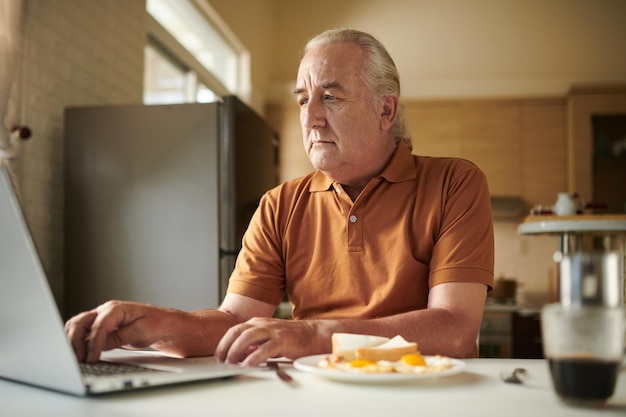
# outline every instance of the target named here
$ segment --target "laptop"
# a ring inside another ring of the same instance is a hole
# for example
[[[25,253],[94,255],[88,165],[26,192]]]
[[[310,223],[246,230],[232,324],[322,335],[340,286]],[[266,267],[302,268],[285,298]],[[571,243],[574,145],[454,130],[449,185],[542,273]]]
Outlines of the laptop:
[[[169,356],[152,351],[130,351],[119,349],[102,354],[102,361],[111,364],[120,363],[126,365],[123,374],[91,376],[83,375],[64,330],[64,323],[56,305],[6,167],[0,163],[0,378],[81,396],[107,393],[153,386],[229,377],[264,369],[220,363],[209,357],[183,359]]]

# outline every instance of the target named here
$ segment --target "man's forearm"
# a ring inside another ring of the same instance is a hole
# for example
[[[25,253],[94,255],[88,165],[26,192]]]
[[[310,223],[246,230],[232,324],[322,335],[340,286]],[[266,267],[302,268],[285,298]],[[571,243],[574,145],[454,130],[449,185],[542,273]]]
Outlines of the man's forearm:
[[[475,343],[479,327],[474,320],[468,320],[447,310],[439,308],[429,308],[376,319],[356,319],[322,320],[317,323],[318,334],[322,340],[327,339],[326,351],[330,351],[330,337],[332,333],[339,332],[369,334],[390,337],[400,335],[409,341],[417,342],[421,353],[429,355],[438,354],[453,357],[471,357],[474,353]]]
[[[208,356],[213,355],[220,340],[226,331],[232,326],[241,322],[238,318],[231,314],[218,310],[208,309],[189,312],[175,311],[167,318],[168,322],[165,327],[169,329],[160,341],[152,345],[153,348],[185,357]]]

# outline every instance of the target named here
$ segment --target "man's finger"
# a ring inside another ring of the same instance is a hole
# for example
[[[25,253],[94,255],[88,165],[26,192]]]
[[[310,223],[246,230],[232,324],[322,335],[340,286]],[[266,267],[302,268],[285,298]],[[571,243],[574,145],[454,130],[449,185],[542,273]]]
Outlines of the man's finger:
[[[79,362],[84,362],[86,359],[87,346],[85,341],[90,330],[93,321],[97,314],[95,311],[88,311],[76,316],[65,323],[65,330],[75,354],[76,357]]]

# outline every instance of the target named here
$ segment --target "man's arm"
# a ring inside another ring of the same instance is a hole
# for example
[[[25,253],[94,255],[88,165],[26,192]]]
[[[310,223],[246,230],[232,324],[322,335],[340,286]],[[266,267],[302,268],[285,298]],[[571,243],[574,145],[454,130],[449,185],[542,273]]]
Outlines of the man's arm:
[[[476,341],[479,331],[485,303],[487,288],[484,284],[455,282],[436,285],[430,290],[428,307],[425,309],[362,322],[350,320],[341,322],[338,331],[361,333],[372,332],[389,337],[396,335],[402,335],[405,339],[418,342],[419,350],[424,354],[430,355],[437,354],[453,357],[470,357],[474,354]]]
[[[401,334],[405,339],[418,342],[419,350],[424,354],[438,354],[454,357],[471,357],[474,353],[476,339],[479,331],[487,289],[483,283],[441,283],[430,290],[428,308],[377,319],[297,320],[284,320],[255,318],[230,328],[220,342],[215,353],[219,360],[235,363],[241,362],[247,365],[256,365],[271,357],[282,356],[293,358],[331,351],[331,334],[337,332],[360,333],[391,337]]]
[[[138,303],[115,301],[105,303],[95,309],[79,314],[67,321],[65,328],[78,360],[82,362],[94,362],[98,360],[102,351],[119,347],[138,348],[152,347],[158,350],[185,356],[201,356],[213,354],[220,339],[231,326],[245,321],[254,316],[270,316],[276,307],[244,296],[228,294],[219,310],[201,310],[190,312],[162,308]]]

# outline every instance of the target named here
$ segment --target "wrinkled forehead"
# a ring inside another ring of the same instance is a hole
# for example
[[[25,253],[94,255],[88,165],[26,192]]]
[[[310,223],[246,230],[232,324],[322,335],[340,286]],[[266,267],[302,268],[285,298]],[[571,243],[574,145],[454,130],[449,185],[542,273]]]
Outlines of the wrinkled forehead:
[[[297,88],[310,88],[330,83],[351,83],[356,81],[362,79],[362,69],[365,58],[365,52],[357,45],[353,43],[332,43],[313,47],[305,54],[300,63],[297,78]]]

